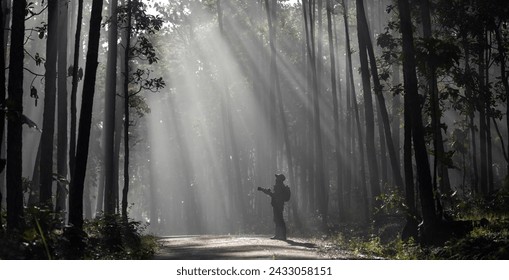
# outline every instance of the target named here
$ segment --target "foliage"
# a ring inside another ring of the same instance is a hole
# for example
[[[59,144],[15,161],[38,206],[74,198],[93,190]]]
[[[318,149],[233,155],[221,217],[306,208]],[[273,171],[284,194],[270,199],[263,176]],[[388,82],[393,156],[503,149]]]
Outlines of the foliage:
[[[122,221],[120,216],[116,215],[108,217],[100,216],[93,220],[86,221],[84,226],[83,249],[80,253],[71,243],[66,233],[70,229],[63,226],[62,216],[44,208],[32,207],[25,209],[25,226],[23,232],[7,231],[2,231],[0,241],[0,259],[148,259],[153,255],[157,246],[155,237],[142,234],[145,229],[146,225],[130,220],[126,223]]]
[[[412,239],[406,242],[399,239],[395,239],[388,243],[382,242],[379,236],[373,235],[365,237],[359,236],[352,236],[348,237],[341,233],[338,234],[331,239],[332,243],[344,249],[351,250],[358,258],[379,259],[396,259],[400,260],[447,259],[507,259],[509,256],[509,233],[506,229],[508,225],[508,219],[495,221],[492,225],[485,227],[478,227],[464,237],[450,240],[446,242],[444,246],[432,246],[428,247],[422,246]]]
[[[493,225],[486,227],[480,227],[476,228],[464,238],[452,240],[448,242],[442,247],[431,251],[430,257],[434,259],[508,259],[509,257],[509,233],[507,229],[508,223],[508,219],[495,221]]]
[[[385,231],[395,224],[393,220],[372,228],[368,228],[353,224],[342,225],[341,230],[331,234],[330,242],[343,249],[350,250],[360,258],[381,259],[507,259],[509,255],[509,197],[506,191],[502,190],[485,199],[477,196],[468,195],[466,199],[458,199],[455,195],[451,195],[448,201],[447,214],[463,225],[473,225],[471,229],[463,235],[454,235],[441,246],[425,246],[412,239],[404,242],[397,234],[388,239]],[[395,193],[382,199],[384,206],[389,209],[401,209],[405,207],[390,207],[398,204],[399,198]],[[454,227],[454,222],[450,224],[445,222],[445,227]],[[385,211],[381,212],[390,213]]]
[[[140,222],[129,220],[126,224],[118,214],[111,216],[100,216],[93,220],[87,221],[84,226],[84,230],[88,237],[86,247],[84,258],[89,259],[148,259],[154,254],[156,247],[155,237],[151,236],[143,236],[142,233],[146,229],[147,225]]]

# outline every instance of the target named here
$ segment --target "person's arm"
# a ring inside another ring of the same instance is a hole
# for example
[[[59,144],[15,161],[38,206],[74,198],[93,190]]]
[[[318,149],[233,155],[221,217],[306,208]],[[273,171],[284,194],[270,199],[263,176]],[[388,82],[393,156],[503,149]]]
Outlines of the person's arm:
[[[272,190],[267,188],[267,189],[259,187],[258,186],[258,190],[261,191],[266,194],[272,197],[273,195],[273,194]]]

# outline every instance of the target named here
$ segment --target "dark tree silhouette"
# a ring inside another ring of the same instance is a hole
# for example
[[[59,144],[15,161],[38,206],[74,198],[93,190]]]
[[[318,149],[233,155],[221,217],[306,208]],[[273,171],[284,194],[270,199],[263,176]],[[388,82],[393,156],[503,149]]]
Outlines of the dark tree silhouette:
[[[367,49],[369,35],[367,23],[365,19],[365,14],[363,0],[356,0],[357,8],[357,22],[358,32],[359,52],[361,67],[362,84],[364,101],[364,107],[366,130],[366,137],[365,141],[367,156],[367,162],[369,170],[369,177],[373,207],[377,207],[377,203],[379,203],[376,199],[381,193],[378,168],[376,158],[374,126],[374,112],[371,92],[371,88],[369,67]]]
[[[418,92],[415,55],[410,9],[408,0],[398,0],[400,27],[402,36],[404,84],[405,94],[405,112],[410,112],[409,116],[412,133],[413,144],[417,169],[417,174],[420,199],[423,218],[423,235],[425,239],[432,233],[438,223],[433,195],[432,183],[428,158],[424,137],[424,129],[422,121],[421,109]]]
[[[0,31],[0,49],[1,47],[0,56],[0,175],[3,176],[3,172],[5,168],[5,161],[2,157],[1,148],[3,144],[5,124],[5,114],[4,107],[5,109],[6,91],[5,68],[5,59],[4,36],[4,30],[3,26],[4,20],[4,5],[3,1],[0,5],[0,23],[2,27]],[[0,188],[0,216],[2,212],[2,203],[3,199],[2,188]],[[3,226],[2,220],[0,217],[0,229],[4,227]],[[0,180],[3,180],[3,177],[0,177]]]
[[[104,172],[105,176],[104,183],[104,211],[106,215],[111,215],[115,213],[116,205],[116,198],[118,195],[118,189],[115,189],[114,180],[114,176],[119,175],[114,173],[114,151],[115,121],[117,77],[117,43],[118,39],[117,14],[117,1],[115,0],[109,2],[110,18],[108,36],[108,49],[106,69],[105,92],[104,135]]]
[[[13,1],[12,11],[11,40],[9,71],[8,92],[9,96],[7,102],[8,106],[7,155],[6,179],[7,187],[6,199],[7,205],[7,225],[8,229],[21,229],[23,222],[23,207],[22,184],[22,126],[23,104],[23,72],[25,21],[25,12],[26,0]]]
[[[68,113],[67,68],[68,24],[68,0],[59,0],[58,7],[59,18],[58,19],[58,101],[57,154],[57,172],[59,180],[57,182],[57,186],[56,203],[55,208],[56,212],[64,211],[66,209],[67,193],[66,186],[67,188],[68,162],[67,156],[68,154]]]
[[[71,119],[70,123],[69,154],[69,165],[71,177],[73,175],[75,167],[76,135],[76,126],[77,112],[76,103],[78,86],[79,78],[79,62],[81,39],[81,31],[83,8],[83,0],[78,0],[78,7],[76,25],[76,29],[74,45],[73,63],[72,74],[72,85],[70,101],[71,101],[70,108],[70,115]]]
[[[101,16],[103,0],[94,0],[92,4],[92,9],[90,21],[90,26],[88,47],[85,72],[82,102],[79,125],[75,167],[74,174],[72,178],[69,200],[69,223],[80,231],[83,225],[83,194],[86,171],[91,123],[93,103],[95,90],[96,73],[98,64],[98,52],[101,23]]]
[[[55,119],[56,94],[56,83],[58,36],[58,0],[48,1],[48,29],[46,55],[45,89],[44,105],[43,122],[41,140],[40,178],[40,195],[39,200],[42,205],[46,205],[52,208],[53,163],[53,146]]]

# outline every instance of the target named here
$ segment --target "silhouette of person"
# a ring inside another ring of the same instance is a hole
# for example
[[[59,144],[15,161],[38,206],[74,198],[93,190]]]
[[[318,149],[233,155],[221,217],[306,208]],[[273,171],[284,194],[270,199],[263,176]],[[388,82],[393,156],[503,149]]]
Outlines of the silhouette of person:
[[[283,174],[275,174],[275,185],[273,186],[273,190],[259,187],[258,190],[263,192],[271,197],[271,204],[273,208],[273,218],[275,225],[275,236],[270,239],[286,240],[286,226],[283,215],[284,205],[285,202],[283,193],[285,185],[283,183],[286,178]]]

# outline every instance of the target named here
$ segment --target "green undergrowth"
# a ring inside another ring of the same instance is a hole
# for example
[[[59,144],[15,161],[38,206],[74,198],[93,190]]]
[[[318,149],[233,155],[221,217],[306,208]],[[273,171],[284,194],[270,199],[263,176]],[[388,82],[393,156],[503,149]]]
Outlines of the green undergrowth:
[[[94,219],[85,221],[83,232],[79,233],[80,241],[78,246],[70,241],[69,234],[70,227],[63,227],[61,216],[45,209],[32,207],[25,210],[24,231],[7,231],[3,228],[0,237],[0,259],[113,259],[117,260],[150,259],[153,255],[158,245],[155,237],[143,234],[147,225],[131,220],[124,222],[119,215],[107,216],[99,216]]]
[[[346,224],[337,226],[335,231],[329,234],[330,242],[336,246],[350,251],[360,258],[375,259],[398,259],[403,260],[410,259],[467,260],[484,260],[509,259],[509,191],[505,188],[483,198],[470,195],[465,195],[460,199],[454,195],[444,198],[444,220],[441,225],[443,232],[454,232],[454,226],[467,226],[468,230],[459,234],[452,234],[443,242],[437,242],[441,245],[422,245],[417,240],[401,241],[401,233],[405,223],[404,209],[398,206],[398,200],[393,198],[382,201],[385,208],[382,217],[401,217],[398,219],[387,220],[377,225],[364,225]]]
[[[348,225],[344,225],[341,230],[337,231],[329,236],[329,242],[340,248],[351,252],[357,257],[361,259],[386,259],[409,260],[488,260],[509,259],[509,218],[502,216],[492,216],[489,219],[485,217],[489,222],[487,225],[475,225],[472,230],[460,236],[453,236],[439,245],[422,245],[416,240],[411,239],[407,241],[402,241],[399,234],[389,239],[383,237],[383,228],[376,229],[372,226],[368,229],[360,231],[355,227]]]
[[[442,260],[486,260],[509,259],[509,219],[500,219],[498,220],[492,220],[489,226],[475,228],[466,235],[460,238],[451,239],[441,246],[424,246],[412,239],[405,242],[398,238],[387,242],[382,241],[380,237],[375,235],[363,236],[354,236],[350,234],[341,233],[337,233],[331,237],[330,241],[337,246],[352,252],[356,256],[363,259],[386,259],[409,260],[425,260],[429,259]]]

